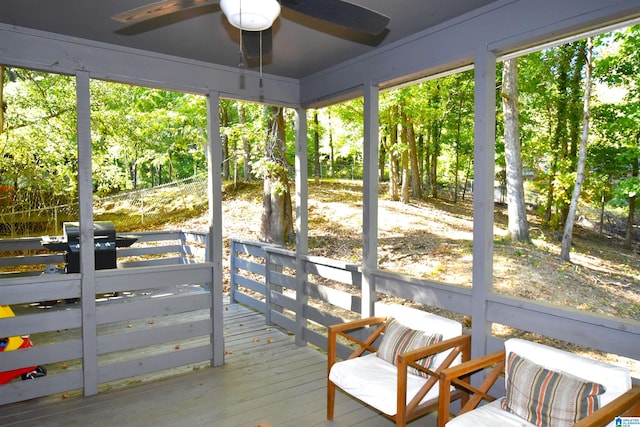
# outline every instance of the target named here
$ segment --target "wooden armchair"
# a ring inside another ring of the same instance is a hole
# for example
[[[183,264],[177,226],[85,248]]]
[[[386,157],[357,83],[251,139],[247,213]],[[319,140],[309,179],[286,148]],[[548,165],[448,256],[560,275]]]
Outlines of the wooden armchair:
[[[419,310],[398,305],[384,306],[385,315],[329,326],[327,397],[327,419],[332,420],[334,415],[335,392],[337,388],[395,421],[396,426],[404,427],[410,421],[438,408],[438,380],[443,369],[469,359],[470,351],[470,336],[462,334],[462,326],[458,322]],[[346,339],[357,347],[346,360],[337,361],[337,337]],[[357,338],[352,332],[368,327],[372,332],[363,340]],[[449,398],[456,399],[465,395],[454,390],[448,394]]]
[[[632,387],[630,373],[626,368],[618,367],[532,342],[518,339],[510,339],[505,342],[505,349],[458,365],[441,371],[438,427],[475,426],[534,426],[552,419],[557,420],[561,418],[568,420],[566,424],[581,427],[614,426],[613,420],[619,416],[640,416],[640,387]],[[451,418],[448,396],[452,389],[465,392],[468,396],[456,418]],[[499,377],[504,377],[506,396],[498,398],[489,394]],[[471,386],[470,376],[481,372],[485,374],[484,379],[478,386]]]

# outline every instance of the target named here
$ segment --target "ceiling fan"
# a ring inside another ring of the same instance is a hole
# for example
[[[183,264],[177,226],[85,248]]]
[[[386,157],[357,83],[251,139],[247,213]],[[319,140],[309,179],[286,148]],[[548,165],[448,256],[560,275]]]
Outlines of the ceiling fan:
[[[257,58],[270,53],[272,48],[272,32],[271,27],[280,14],[281,7],[342,27],[355,32],[373,36],[378,35],[384,31],[390,19],[386,16],[364,7],[342,0],[162,0],[148,5],[129,10],[113,16],[113,20],[127,24],[132,25],[191,9],[199,8],[219,4],[229,23],[241,31],[241,44],[244,55],[248,58]]]

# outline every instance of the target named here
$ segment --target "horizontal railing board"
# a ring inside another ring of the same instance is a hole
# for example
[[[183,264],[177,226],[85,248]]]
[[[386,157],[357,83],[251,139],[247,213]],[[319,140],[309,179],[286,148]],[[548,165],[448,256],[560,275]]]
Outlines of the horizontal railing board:
[[[283,314],[273,310],[271,310],[271,322],[279,326],[288,331],[293,331],[295,328],[295,321],[284,315]]]
[[[339,290],[326,286],[307,282],[305,285],[305,295],[322,300],[324,302],[343,309],[357,312],[361,312],[361,297]]]
[[[11,305],[59,299],[76,298],[80,296],[80,274],[51,274],[28,277],[13,277],[0,280],[0,300],[3,305]]]
[[[18,256],[8,257],[4,257],[0,258],[0,267],[7,267],[25,265],[54,264],[60,264],[64,263],[64,256],[59,254],[36,254],[34,255]]]
[[[98,379],[99,383],[103,383],[164,370],[211,360],[213,357],[213,352],[210,345],[205,345],[200,347],[178,350],[172,352],[149,356],[142,359],[131,360],[104,366],[98,366]]]
[[[148,346],[187,339],[200,336],[209,335],[212,333],[212,325],[210,319],[205,319],[197,321],[171,325],[144,330],[137,330],[124,332],[117,335],[99,336],[97,346],[98,354],[104,354],[118,351],[129,350],[140,347]]]
[[[304,315],[305,319],[315,322],[324,326],[340,323],[344,321],[341,317],[335,315],[328,311],[321,310],[315,307],[308,305],[304,305]]]
[[[191,242],[198,243],[204,245],[208,244],[208,233],[206,232],[187,231],[183,232],[183,237],[186,242]]]
[[[152,267],[136,267],[124,269],[104,270],[96,271],[96,287],[97,293],[103,293],[163,287],[188,283],[200,283],[211,282],[213,277],[212,263],[199,263],[201,264],[164,266]]]
[[[246,294],[242,293],[236,293],[234,297],[237,302],[252,308],[262,313],[266,313],[265,303]]]
[[[170,231],[148,231],[142,232],[120,233],[116,233],[117,235],[122,236],[135,236],[139,239],[135,243],[154,242],[158,241],[177,240],[181,240],[182,232],[177,230]]]
[[[266,291],[266,287],[264,283],[258,282],[254,279],[238,275],[234,275],[234,281],[236,286],[240,286],[245,287],[253,291],[260,293],[264,295]]]
[[[282,286],[291,289],[296,289],[296,278],[290,275],[282,273],[275,271],[270,271],[270,281],[272,285]]]
[[[254,242],[249,242],[238,240],[232,240],[231,251],[239,254],[245,254],[258,257],[265,258],[265,251],[264,247],[269,246]]]
[[[184,264],[182,256],[173,257],[167,258],[166,257],[153,259],[132,261],[127,261],[119,262],[118,265],[119,268],[124,268],[147,267],[151,267],[171,265],[177,265]]]
[[[269,254],[269,259],[271,264],[275,264],[279,266],[295,269],[297,267],[295,255],[294,253],[288,254],[278,253],[274,253],[269,250],[265,251]]]
[[[128,301],[124,303],[105,304],[96,306],[96,321],[98,325],[115,322],[158,316],[164,316],[211,308],[211,299],[210,294],[206,293],[196,294],[178,295],[161,298],[152,298],[134,301]]]
[[[311,265],[316,266],[325,266],[347,271],[353,272],[355,274],[361,273],[361,268],[359,265],[348,263],[338,260],[324,257],[320,256],[308,255],[302,257],[303,260]]]
[[[281,293],[275,291],[271,291],[270,298],[272,304],[276,305],[285,309],[291,310],[295,312],[297,304],[295,299]]]
[[[78,389],[83,386],[82,371],[70,371],[58,375],[42,377],[34,380],[24,381],[16,381],[0,386],[0,405],[32,399]]]
[[[39,250],[43,249],[42,244],[42,239],[39,237],[26,237],[24,238],[0,239],[0,253],[4,252],[19,251],[35,250]]]
[[[0,318],[0,331],[11,331],[6,335],[13,336],[19,336],[59,330],[77,328],[81,326],[82,318],[80,309],[74,309],[55,311],[47,311],[36,314],[26,314],[8,318]]]
[[[386,293],[390,295],[414,301],[419,303],[442,308],[453,311],[458,313],[470,315],[471,313],[472,300],[471,289],[410,277],[378,271],[375,274],[376,291]]]
[[[6,371],[23,368],[27,366],[45,365],[58,362],[78,359],[82,357],[82,344],[80,340],[73,340],[55,344],[37,345],[30,348],[4,352],[0,352],[0,365],[3,371]]]
[[[152,255],[162,255],[172,253],[180,253],[182,250],[182,246],[176,244],[174,245],[153,246],[139,247],[119,248],[117,252],[118,257],[145,256]]]
[[[346,271],[332,266],[320,265],[314,265],[308,262],[305,265],[305,272],[327,279],[337,281],[344,284],[357,286],[359,287],[361,283],[361,274],[357,271]]]
[[[640,332],[640,322],[622,320],[552,305],[542,302],[534,302],[513,297],[501,296],[493,294],[487,306],[488,320],[527,331],[539,333],[545,336],[562,340],[587,347],[607,352],[611,352],[614,347],[617,355],[633,358],[638,358],[639,354]]]
[[[238,258],[234,262],[234,266],[239,269],[247,271],[256,274],[263,275],[264,277],[266,270],[266,266],[263,264],[257,263],[251,260]]]
[[[305,328],[304,333],[305,340],[311,344],[316,346],[319,348],[326,349],[327,347],[328,340],[326,336],[315,331]]]

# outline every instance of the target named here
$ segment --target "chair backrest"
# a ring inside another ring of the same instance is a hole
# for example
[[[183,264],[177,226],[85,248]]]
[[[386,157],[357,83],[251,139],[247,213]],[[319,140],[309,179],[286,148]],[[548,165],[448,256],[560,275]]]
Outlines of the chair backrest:
[[[544,345],[516,338],[505,341],[506,359],[513,352],[547,369],[566,373],[584,380],[594,382],[602,385],[606,388],[606,392],[600,396],[600,405],[604,406],[631,388],[631,377],[628,369],[612,365]]]
[[[375,316],[391,316],[395,318],[404,325],[416,330],[424,331],[428,335],[436,333],[442,334],[444,340],[456,337],[462,335],[462,326],[459,322],[432,313],[398,304],[390,304],[376,303],[375,308]],[[445,359],[449,351],[438,354],[434,360],[434,366],[439,366],[441,362]],[[455,365],[461,361],[459,356],[454,363]]]

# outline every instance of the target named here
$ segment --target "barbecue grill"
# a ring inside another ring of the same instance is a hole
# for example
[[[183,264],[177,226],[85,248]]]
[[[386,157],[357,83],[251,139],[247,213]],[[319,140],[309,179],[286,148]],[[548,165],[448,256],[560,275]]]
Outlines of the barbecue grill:
[[[109,221],[94,221],[94,243],[95,265],[95,270],[109,269],[113,269],[117,267],[116,260],[116,247],[130,247],[138,238],[134,236],[117,236],[113,222]],[[65,222],[63,225],[63,236],[50,237],[46,236],[42,236],[42,245],[51,251],[59,252],[64,250],[65,265],[65,273],[76,273],[80,272],[80,258],[79,254],[80,246],[80,230],[78,222]]]

